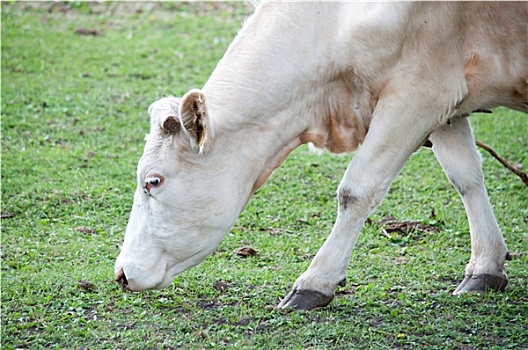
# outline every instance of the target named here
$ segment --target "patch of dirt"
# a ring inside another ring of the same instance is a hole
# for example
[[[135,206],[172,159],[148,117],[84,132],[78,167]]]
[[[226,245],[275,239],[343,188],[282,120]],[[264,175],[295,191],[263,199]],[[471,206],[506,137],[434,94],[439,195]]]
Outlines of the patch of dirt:
[[[254,318],[244,318],[232,324],[235,326],[248,326],[251,322],[255,320]]]
[[[201,309],[206,310],[211,310],[216,309],[220,307],[222,307],[222,305],[218,305],[213,299],[212,301],[208,301],[199,303],[198,305]]]
[[[214,288],[216,290],[222,292],[226,291],[228,286],[226,285],[228,284],[222,281],[217,281],[216,283],[215,281]]]
[[[82,226],[80,226],[75,229],[79,232],[88,235],[90,235],[96,233],[96,230],[88,227]]]
[[[118,1],[114,2],[94,1],[63,3],[65,2],[16,2],[8,6],[17,6],[19,10],[34,9],[43,9],[50,14],[62,14],[70,17],[76,15],[77,13],[106,14],[112,17],[118,15],[135,15],[143,13],[151,13],[160,11],[173,12],[183,12],[187,11],[201,15],[211,14],[211,12],[225,12],[235,15],[238,9],[242,8],[249,14],[254,11],[254,7],[248,2],[239,3],[237,2],[211,2],[201,1],[197,2],[193,1],[173,2],[136,2]]]
[[[336,297],[344,295],[351,295],[355,294],[355,292],[356,288],[350,288],[346,289],[342,289],[335,292],[335,295]]]
[[[99,30],[93,29],[81,28],[79,28],[75,30],[75,33],[82,36],[103,36],[103,32]]]
[[[220,303],[218,302],[216,298],[212,300],[206,300],[202,302],[197,303],[197,306],[204,310],[213,310],[221,308],[227,306],[233,306],[238,304],[238,302]]]
[[[371,319],[369,323],[371,327],[376,328],[377,328],[381,325],[385,323],[385,321],[383,317],[376,317],[373,319]]]
[[[407,234],[412,232],[417,231],[425,233],[430,233],[439,232],[440,228],[436,226],[431,225],[422,223],[418,221],[399,221],[395,218],[391,216],[387,216],[378,222],[378,223],[386,233],[390,233],[397,232]]]

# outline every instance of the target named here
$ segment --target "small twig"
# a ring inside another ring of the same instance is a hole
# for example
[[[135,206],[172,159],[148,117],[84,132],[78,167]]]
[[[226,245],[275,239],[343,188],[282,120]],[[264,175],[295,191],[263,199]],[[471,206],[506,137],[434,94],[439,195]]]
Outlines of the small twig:
[[[381,229],[384,236],[390,239],[392,238],[391,235],[390,236],[384,228],[383,228]]]
[[[521,178],[525,185],[528,186],[528,175],[525,173],[521,171],[516,167],[510,164],[504,159],[497,154],[493,149],[479,141],[476,141],[476,145],[482,148],[492,155],[495,158],[504,166]]]

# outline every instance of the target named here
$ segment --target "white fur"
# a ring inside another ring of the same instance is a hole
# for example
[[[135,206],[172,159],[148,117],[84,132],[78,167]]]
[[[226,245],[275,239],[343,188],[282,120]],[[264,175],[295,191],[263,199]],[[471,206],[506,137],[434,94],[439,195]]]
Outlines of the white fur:
[[[527,91],[525,16],[510,4],[502,4],[492,9],[496,18],[508,11],[522,23],[491,23],[478,17],[492,5],[480,3],[347,3],[263,2],[246,23],[201,91],[206,99],[208,124],[215,136],[204,155],[193,152],[189,137],[184,133],[165,135],[156,121],[167,115],[167,108],[151,108],[152,127],[138,169],[138,185],[122,251],[116,262],[116,274],[124,272],[133,290],[165,287],[174,275],[202,261],[222,240],[253,193],[296,146],[307,143],[336,152],[349,152],[362,144],[347,170],[339,187],[340,208],[334,228],[308,269],[295,283],[294,288],[313,290],[332,296],[338,283],[344,279],[351,253],[364,221],[384,197],[391,183],[412,153],[431,135],[435,153],[447,174],[462,195],[471,226],[472,256],[466,272],[502,275],[506,247],[487,198],[469,124],[464,117],[474,109],[503,105],[527,111],[526,102],[512,96],[512,90]],[[147,195],[140,190],[145,178],[153,174],[164,176],[164,183]],[[503,29],[507,26],[508,40],[488,39]]]

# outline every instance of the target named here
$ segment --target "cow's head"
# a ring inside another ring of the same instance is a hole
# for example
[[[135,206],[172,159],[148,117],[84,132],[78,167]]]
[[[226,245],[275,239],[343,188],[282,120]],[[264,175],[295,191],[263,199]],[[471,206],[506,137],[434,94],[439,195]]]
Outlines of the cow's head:
[[[247,201],[248,194],[236,188],[236,182],[230,179],[228,159],[222,159],[222,155],[212,151],[214,140],[214,126],[207,112],[204,95],[198,90],[192,90],[181,99],[170,97],[161,99],[150,106],[151,126],[150,134],[146,136],[146,145],[137,169],[137,189],[121,252],[116,261],[115,272],[117,281],[125,288],[134,291],[163,288],[171,283],[175,275],[201,262],[214,250],[228,231]]]

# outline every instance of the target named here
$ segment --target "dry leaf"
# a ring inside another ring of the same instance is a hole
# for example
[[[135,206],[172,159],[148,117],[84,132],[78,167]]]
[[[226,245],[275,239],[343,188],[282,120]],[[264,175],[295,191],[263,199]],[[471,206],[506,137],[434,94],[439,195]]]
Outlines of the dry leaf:
[[[258,251],[250,247],[244,246],[246,247],[241,247],[234,250],[234,253],[237,255],[245,258],[245,257],[257,255]]]
[[[79,281],[77,283],[80,288],[84,290],[91,290],[95,288],[95,286],[93,284],[83,280]]]

